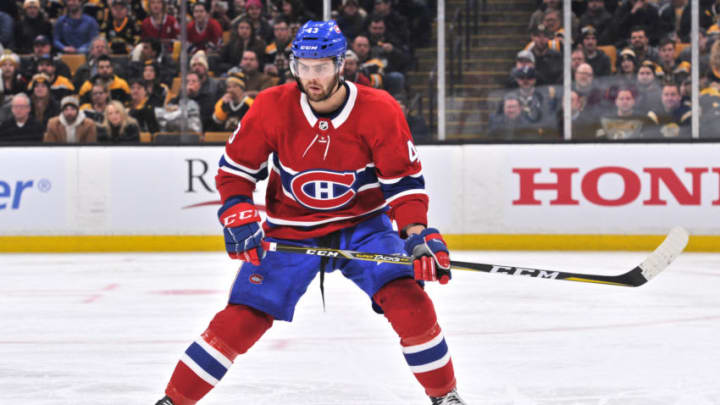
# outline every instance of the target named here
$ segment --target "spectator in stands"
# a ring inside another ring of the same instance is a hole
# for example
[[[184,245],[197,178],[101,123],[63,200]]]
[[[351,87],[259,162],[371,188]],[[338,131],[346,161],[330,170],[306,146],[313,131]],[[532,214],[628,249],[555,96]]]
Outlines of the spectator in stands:
[[[522,50],[516,55],[515,64],[511,70],[505,82],[504,87],[508,89],[516,88],[518,86],[516,78],[513,75],[513,70],[516,68],[520,69],[526,66],[530,67],[535,68],[535,59],[533,53],[527,50]],[[545,84],[536,79],[536,85],[543,85]]]
[[[383,88],[384,70],[384,63],[380,60],[371,56],[370,51],[370,42],[366,35],[357,35],[352,43],[352,51],[358,56],[359,71],[364,74],[370,79],[372,88]]]
[[[636,100],[637,110],[641,113],[645,113],[649,111],[658,111],[661,106],[661,99],[662,89],[656,77],[656,65],[650,61],[645,61],[640,66],[637,73],[637,81],[636,79],[638,95]]]
[[[239,69],[234,68],[229,71],[228,74],[234,73],[239,71],[245,74],[246,88],[247,95],[252,98],[256,97],[258,92],[276,84],[276,79],[263,73],[259,69],[259,62],[257,54],[252,50],[244,50],[243,57]]]
[[[86,53],[90,46],[91,41],[98,36],[99,31],[99,27],[95,20],[89,16],[83,14],[81,6],[81,0],[66,0],[66,14],[60,17],[55,23],[53,37],[54,43],[54,47],[62,53]]]
[[[597,30],[592,26],[584,26],[581,30],[580,38],[585,57],[586,62],[591,65],[596,77],[602,77],[609,76],[612,72],[610,59],[605,53],[597,48]]]
[[[110,90],[111,99],[120,101],[124,103],[128,101],[130,92],[129,87],[126,81],[115,74],[111,59],[106,55],[101,55],[98,59],[97,63],[98,67],[98,71],[97,75],[86,81],[79,90],[78,96],[89,102],[88,94],[92,88],[94,83],[99,81],[105,85]]]
[[[688,2],[687,0],[670,0],[660,7],[658,12],[659,14],[659,24],[658,31],[661,38],[668,37],[672,38],[674,40],[678,40],[677,30],[679,30],[682,13],[684,8]]]
[[[710,51],[713,43],[709,38],[707,31],[701,27],[698,31],[698,47],[700,59],[700,76],[702,77],[706,76],[709,66]],[[692,47],[687,45],[680,53],[678,57],[678,61],[684,61],[691,62],[691,57]]]
[[[661,40],[658,46],[658,55],[659,57],[658,64],[664,73],[667,80],[671,80],[674,71],[677,66],[675,57],[676,51],[675,43],[671,38],[666,37]]]
[[[231,19],[228,13],[229,11],[229,6],[226,0],[211,0],[210,7],[210,17],[215,20],[219,23],[223,31],[228,31],[231,27]]]
[[[155,113],[155,108],[149,102],[147,90],[144,83],[141,79],[131,79],[130,83],[131,95],[131,99],[128,106],[129,110],[128,114],[137,121],[139,128],[141,132],[149,132],[154,133],[158,131],[159,127]]]
[[[350,42],[358,35],[364,31],[366,24],[367,12],[359,6],[358,0],[343,0],[336,20],[338,26]]]
[[[598,43],[604,45],[612,45],[615,41],[615,34],[608,28],[612,26],[612,14],[606,10],[604,0],[588,0],[586,12],[580,18],[579,26],[582,27],[592,26],[596,29],[595,36]]]
[[[591,66],[586,63],[581,63],[578,67],[574,75],[573,90],[577,92],[579,96],[583,98],[584,102],[583,103],[584,109],[590,112],[596,111],[602,107],[604,95],[603,89],[597,87],[594,82],[594,73]]]
[[[149,0],[148,4],[149,12],[149,16],[142,21],[141,28],[141,38],[146,39],[153,38],[159,40],[164,45],[165,53],[171,54],[173,47],[173,41],[179,37],[180,31],[180,26],[175,17],[167,13],[167,6],[165,0]]]
[[[649,39],[646,33],[647,29],[641,26],[637,26],[631,29],[630,42],[631,47],[635,54],[637,63],[641,63],[645,60],[650,60],[657,63],[659,62],[659,57],[657,49],[655,47],[651,47],[649,43]]]
[[[625,86],[635,85],[636,75],[638,64],[635,52],[629,48],[625,48],[620,53],[617,61],[618,67],[616,68],[615,83]]]
[[[699,0],[699,28],[710,29],[711,26],[718,24],[718,14],[720,10],[717,0]],[[683,42],[690,43],[691,19],[691,8],[692,2],[688,2],[688,4],[684,7],[678,28],[678,35]]]
[[[4,54],[0,55],[0,100],[8,96],[17,94],[26,90],[27,83],[20,71],[20,57],[14,53],[6,51]]]
[[[203,51],[198,51],[192,58],[190,64],[191,71],[195,72],[197,74],[201,84],[199,92],[207,98],[212,104],[225,93],[225,84],[222,80],[209,76],[209,67],[207,59]],[[201,108],[205,106],[201,103]]]
[[[374,57],[383,61],[385,76],[385,82],[383,87],[392,94],[403,92],[405,89],[405,78],[404,74],[408,68],[411,61],[411,55],[409,49],[402,44],[400,40],[393,37],[387,32],[386,23],[380,16],[374,15],[370,19],[370,23],[368,27],[369,37],[371,52]]]
[[[541,24],[545,26],[550,38],[548,45],[549,48],[555,51],[562,53],[563,47],[564,29],[562,25],[563,17],[561,10],[550,9],[544,13],[543,19]],[[577,38],[577,24],[573,24],[573,38]]]
[[[542,1],[537,10],[532,13],[528,27],[529,32],[538,25],[541,24],[545,24],[551,32],[556,32],[562,28],[562,0],[542,0]],[[557,13],[559,14],[552,16],[558,20],[551,23],[559,26],[552,26],[547,24],[544,20],[548,13]],[[571,14],[571,22],[573,29],[573,34],[577,30],[574,28],[578,26],[578,19],[573,11]]]
[[[49,79],[51,95],[55,100],[59,102],[65,97],[75,93],[75,87],[71,81],[66,77],[58,74],[55,63],[49,55],[39,58],[38,63],[38,72],[46,74]]]
[[[231,33],[229,42],[223,46],[220,52],[218,66],[216,70],[222,72],[226,72],[234,66],[239,66],[245,49],[252,49],[259,55],[263,55],[266,47],[264,40],[257,36],[253,26],[248,18],[240,18],[236,23],[235,28]]]
[[[597,130],[599,126],[597,115],[597,111],[587,107],[587,99],[574,90],[570,91],[571,97],[571,139],[576,140],[588,140],[595,139]],[[564,110],[560,107],[557,114],[557,126],[559,137],[564,139]]]
[[[41,10],[39,0],[25,0],[23,7],[23,14],[20,18],[15,27],[15,51],[21,54],[29,54],[33,52],[33,41],[40,35],[47,37],[52,36],[52,26],[44,12]]]
[[[212,116],[215,104],[215,101],[220,97],[215,97],[209,93],[205,92],[201,92],[202,84],[200,77],[195,71],[190,71],[185,78],[185,90],[187,94],[187,98],[197,103],[200,111],[200,118],[203,128],[212,128]],[[167,104],[179,105],[181,95],[179,95],[173,99]]]
[[[398,103],[404,115],[413,138],[415,142],[426,142],[432,140],[431,132],[425,120],[422,116],[412,114],[408,106],[408,99],[406,93],[401,93],[392,95]]]
[[[130,13],[135,19],[138,26],[148,15],[146,8],[147,4],[147,0],[127,0],[130,5]]]
[[[520,140],[537,139],[540,137],[537,129],[533,127],[522,107],[521,102],[515,94],[505,95],[503,100],[501,112],[493,114],[490,118],[488,136],[490,139],[501,140]]]
[[[154,107],[164,107],[170,97],[170,91],[168,86],[160,81],[158,77],[158,66],[153,63],[146,63],[142,73],[142,82],[144,83],[148,96],[148,104]]]
[[[209,51],[219,49],[222,42],[223,31],[219,23],[214,19],[209,16],[208,9],[206,3],[198,2],[192,6],[193,20],[187,25],[187,38],[191,46],[189,53],[193,53],[199,50]]]
[[[112,101],[107,105],[102,122],[98,127],[97,132],[97,137],[98,143],[105,144],[135,144],[139,143],[139,136],[140,130],[137,121],[129,115],[123,104],[118,101]]]
[[[636,27],[645,27],[643,32],[648,42],[654,45],[659,41],[660,37],[659,32],[660,24],[658,10],[657,6],[649,0],[625,0],[621,6],[616,10],[613,20],[615,29],[613,30],[617,35],[616,39],[621,39],[631,37]],[[644,60],[645,55],[638,52],[638,49],[633,45],[634,50],[638,56],[638,60]]]
[[[86,103],[80,105],[79,109],[84,112],[85,116],[91,119],[98,124],[103,123],[106,108],[110,101],[110,92],[106,85],[100,81],[96,81],[92,86],[90,93],[90,102]]]
[[[24,77],[28,80],[32,78],[32,76],[38,72],[38,65],[41,57],[50,57],[54,62],[58,74],[69,78],[72,76],[69,67],[58,57],[52,55],[52,49],[50,41],[45,35],[39,35],[34,40],[32,44],[32,53],[21,58],[21,70]]]
[[[113,0],[110,13],[108,17],[103,23],[100,29],[110,44],[111,53],[117,55],[128,55],[135,45],[139,41],[141,32],[134,16],[128,15],[129,7],[127,0]]]
[[[77,69],[73,77],[73,82],[75,87],[79,88],[90,78],[96,76],[98,72],[98,58],[102,56],[108,56],[110,53],[110,48],[106,39],[101,35],[93,39],[93,40],[87,54],[86,55],[86,62]]]
[[[163,83],[171,86],[173,78],[177,76],[179,72],[178,64],[168,55],[162,52],[162,46],[159,40],[155,38],[147,38],[140,41],[141,50],[139,61],[130,62],[131,77],[140,77],[146,65],[150,63],[157,65],[158,80]]]
[[[51,96],[50,89],[50,79],[45,73],[39,73],[34,75],[28,86],[31,102],[31,114],[42,127],[42,132],[45,131],[49,119],[60,114],[60,104]]]
[[[253,26],[255,33],[267,43],[272,41],[273,30],[267,20],[263,15],[263,6],[261,0],[246,0],[246,7],[247,17]]]
[[[47,0],[44,4],[43,9],[47,14],[50,22],[54,24],[60,16],[64,13],[65,7],[62,0]],[[15,4],[12,2],[5,2],[10,3]]]
[[[5,48],[14,49],[14,21],[12,17],[8,14],[0,10],[0,42]]]
[[[287,19],[289,25],[292,24],[297,24],[301,25],[310,20],[316,19],[312,12],[307,11],[302,1],[294,0],[283,0],[280,2],[281,6],[280,10],[285,19]]]
[[[641,139],[647,126],[652,124],[647,115],[639,113],[635,110],[635,91],[629,88],[620,88],[617,92],[615,98],[616,109],[614,113],[605,115],[601,121],[601,127],[598,131],[598,138],[610,140],[637,139]]]
[[[391,0],[375,0],[374,3],[373,15],[381,17],[384,22],[385,29],[388,37],[395,38],[398,44],[406,45],[411,43],[410,33],[407,18],[399,13],[393,10],[393,4]],[[370,17],[370,25],[374,17]]]
[[[559,52],[549,49],[548,45],[548,41],[552,34],[548,32],[542,23],[532,30],[531,36],[532,41],[528,50],[532,52],[535,58],[535,68],[538,77],[542,83],[549,84],[560,84],[562,77],[562,56]]]
[[[654,111],[649,111],[648,114],[654,125],[648,127],[644,134],[645,138],[691,138],[690,128],[691,118],[691,107],[681,104],[681,96],[679,86],[674,83],[665,83],[662,89],[662,109]]]
[[[215,103],[214,111],[212,115],[212,122],[213,128],[220,131],[233,131],[237,128],[238,124],[253,104],[253,100],[245,94],[245,79],[244,74],[238,72],[228,76],[226,83],[227,92]]]
[[[11,110],[12,114],[10,118],[0,123],[0,142],[33,143],[42,141],[43,128],[41,124],[35,120],[31,113],[31,101],[25,93],[18,93],[12,97],[11,106]]]
[[[528,122],[540,125],[544,125],[549,123],[549,117],[554,116],[557,106],[557,95],[554,87],[550,86],[546,86],[540,89],[536,86],[536,70],[530,67],[514,68],[513,74],[518,84],[518,88],[512,92],[519,101],[524,115]]]
[[[358,84],[367,86],[371,86],[370,79],[366,75],[359,71],[358,61],[358,57],[353,51],[348,49],[346,52],[345,60],[342,73],[344,80],[352,82]]]
[[[67,96],[62,99],[61,106],[61,113],[56,117],[50,118],[43,140],[46,143],[66,143],[70,144],[87,143],[95,143],[97,140],[96,126],[93,120],[86,117],[83,112],[79,110],[78,101],[77,97],[73,96]]]
[[[282,15],[273,21],[274,37],[272,42],[266,46],[264,53],[264,72],[269,75],[278,78],[278,84],[285,83],[285,80],[290,78],[289,67],[289,60],[291,52],[292,40],[290,33],[289,22],[285,16]]]
[[[584,51],[579,47],[576,48],[571,51],[571,69],[572,77],[574,77],[578,66],[582,64],[586,63]]]
[[[106,19],[109,15],[109,10],[112,4],[112,0],[107,1],[103,0],[83,0],[83,13],[97,20],[98,26],[102,26]]]

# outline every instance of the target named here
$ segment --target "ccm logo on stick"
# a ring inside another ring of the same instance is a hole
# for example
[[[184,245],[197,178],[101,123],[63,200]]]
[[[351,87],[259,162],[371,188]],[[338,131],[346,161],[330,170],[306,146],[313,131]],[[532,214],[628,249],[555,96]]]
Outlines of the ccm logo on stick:
[[[650,197],[641,203],[647,206],[658,206],[667,205],[667,201],[660,196],[661,183],[681,206],[699,206],[702,202],[702,176],[714,176],[715,198],[710,205],[720,205],[720,167],[707,168],[693,167],[683,169],[691,178],[691,186],[687,187],[672,167],[659,167],[643,168],[640,174],[632,169],[619,166],[604,166],[593,169],[582,175],[580,185],[580,191],[585,200],[593,204],[603,206],[620,206],[630,204],[638,198],[643,188],[649,188]],[[580,168],[550,168],[549,172],[555,175],[555,181],[544,182],[536,181],[535,176],[544,170],[540,168],[517,168],[512,170],[519,178],[519,199],[513,200],[512,205],[543,205],[536,197],[536,191],[555,191],[555,198],[550,201],[548,205],[579,205],[578,196],[574,194],[573,177],[580,172]],[[622,183],[622,194],[616,198],[607,198],[600,194],[598,184],[605,175],[619,178]]]
[[[525,276],[543,278],[549,279],[553,279],[558,278],[559,272],[531,269],[522,268],[505,266],[500,266],[494,265],[490,271],[492,273],[505,273],[518,276]]]

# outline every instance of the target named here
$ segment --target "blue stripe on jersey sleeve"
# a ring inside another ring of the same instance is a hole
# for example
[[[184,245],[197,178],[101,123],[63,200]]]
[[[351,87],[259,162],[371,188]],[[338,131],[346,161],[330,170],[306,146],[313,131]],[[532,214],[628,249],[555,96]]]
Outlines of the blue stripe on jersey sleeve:
[[[409,366],[419,366],[433,362],[439,360],[448,353],[448,348],[444,338],[440,343],[430,348],[416,353],[404,354],[404,355]]]
[[[190,345],[186,351],[186,354],[198,365],[205,371],[217,380],[221,380],[227,371],[225,367],[208,353],[198,344],[194,342],[194,343]]]
[[[250,172],[228,162],[225,158],[225,156],[221,156],[219,163],[219,167],[221,168],[225,167],[234,171],[241,172],[255,179],[256,182],[266,179],[268,175],[268,171],[267,166],[262,168],[262,169],[255,173]]]
[[[421,191],[425,189],[425,184],[424,177],[420,176],[416,177],[407,176],[392,184],[387,184],[381,183],[381,187],[384,196],[386,200],[389,200],[396,195],[405,192],[412,190],[421,190]]]

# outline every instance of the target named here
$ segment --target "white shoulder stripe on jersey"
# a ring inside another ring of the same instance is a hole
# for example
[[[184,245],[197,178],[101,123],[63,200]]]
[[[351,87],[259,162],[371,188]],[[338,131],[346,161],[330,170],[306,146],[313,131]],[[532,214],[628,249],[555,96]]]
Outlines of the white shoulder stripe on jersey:
[[[389,203],[402,197],[409,195],[418,194],[427,196],[427,192],[423,189],[410,189],[412,190],[407,190],[403,192],[396,194],[389,198],[386,198],[386,201]]]
[[[368,211],[351,216],[337,217],[316,221],[296,221],[274,218],[267,214],[267,219],[271,224],[276,225],[302,226],[307,227],[321,225],[330,223],[354,218],[364,216],[377,211],[384,208],[386,204],[382,204],[381,206],[375,208]]]
[[[250,175],[244,172],[231,169],[231,168],[223,166],[222,166],[218,169],[230,174],[237,175],[235,176],[241,177],[250,181],[253,183],[257,183],[257,179]]]
[[[231,159],[225,151],[224,156],[224,158],[229,164],[249,173],[256,174],[260,172],[262,170],[267,166],[267,161],[263,162],[259,167],[258,169],[253,169],[246,166],[240,164]]]

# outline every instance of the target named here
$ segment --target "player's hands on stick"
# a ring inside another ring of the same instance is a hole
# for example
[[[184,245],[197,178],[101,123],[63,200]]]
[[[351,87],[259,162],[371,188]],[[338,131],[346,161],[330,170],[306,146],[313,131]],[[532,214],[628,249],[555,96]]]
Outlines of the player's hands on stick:
[[[259,265],[265,254],[262,244],[264,234],[260,224],[261,219],[255,206],[246,198],[233,197],[227,200],[223,206],[219,209],[218,214],[220,221],[223,226],[223,230],[226,247],[227,252],[232,259],[237,259],[249,262],[255,265]]]
[[[446,284],[451,278],[449,252],[444,240],[437,229],[433,228],[427,228],[418,234],[414,234],[408,237],[405,242],[405,252],[414,259],[413,264],[415,279],[429,281],[438,281],[442,284]]]

